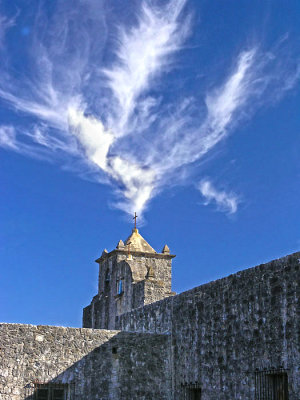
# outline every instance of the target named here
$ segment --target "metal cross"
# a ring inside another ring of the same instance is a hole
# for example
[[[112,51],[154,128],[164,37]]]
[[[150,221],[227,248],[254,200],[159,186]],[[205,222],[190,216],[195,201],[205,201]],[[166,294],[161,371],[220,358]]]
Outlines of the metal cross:
[[[135,216],[133,218],[135,221],[135,230],[136,228],[136,220],[138,217],[135,211]]]

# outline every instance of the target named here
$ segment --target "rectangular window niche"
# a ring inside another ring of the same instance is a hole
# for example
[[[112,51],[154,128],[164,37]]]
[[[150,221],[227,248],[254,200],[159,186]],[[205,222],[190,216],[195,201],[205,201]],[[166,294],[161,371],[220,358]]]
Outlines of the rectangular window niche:
[[[282,368],[277,369],[263,370],[255,370],[255,400],[288,400],[288,371]]]
[[[76,398],[74,396],[75,392],[75,387],[74,383],[65,384],[59,383],[47,383],[33,382],[32,384],[28,384],[25,388],[26,394],[26,400],[68,400],[72,400]]]
[[[199,385],[196,381],[195,383],[187,383],[181,384],[182,394],[182,400],[201,400],[201,390],[200,383]]]

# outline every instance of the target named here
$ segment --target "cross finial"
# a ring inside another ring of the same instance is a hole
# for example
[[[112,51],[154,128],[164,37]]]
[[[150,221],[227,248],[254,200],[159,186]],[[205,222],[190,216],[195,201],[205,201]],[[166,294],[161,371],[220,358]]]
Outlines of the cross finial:
[[[133,218],[135,221],[135,229],[137,229],[136,226],[136,220],[138,217],[135,211],[135,216]]]

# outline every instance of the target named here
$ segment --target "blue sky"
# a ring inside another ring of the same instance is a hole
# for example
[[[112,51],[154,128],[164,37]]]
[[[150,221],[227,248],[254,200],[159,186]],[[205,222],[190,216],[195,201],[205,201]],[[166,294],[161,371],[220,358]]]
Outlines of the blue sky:
[[[132,1],[76,0],[52,1],[0,0],[0,188],[0,262],[1,268],[0,321],[81,326],[81,308],[89,303],[97,288],[97,266],[93,262],[105,248],[112,250],[120,239],[126,239],[131,230],[133,212],[138,211],[140,232],[158,252],[166,242],[176,256],[173,269],[173,289],[178,292],[293,252],[300,249],[299,183],[300,179],[300,44],[300,1],[254,1],[214,0]]]

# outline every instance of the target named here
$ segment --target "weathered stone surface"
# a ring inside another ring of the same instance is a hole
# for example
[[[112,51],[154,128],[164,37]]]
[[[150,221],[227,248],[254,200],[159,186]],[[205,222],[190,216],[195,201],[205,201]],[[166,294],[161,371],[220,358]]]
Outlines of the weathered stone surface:
[[[126,332],[45,326],[38,326],[15,324],[0,324],[0,400],[14,400],[29,399],[34,389],[30,388],[34,381],[49,382],[74,383],[74,391],[72,399],[83,400],[110,399],[114,400],[125,399],[143,399],[147,400],[158,399],[170,400],[170,390],[171,382],[169,360],[169,337],[165,335],[139,334],[131,334]]]
[[[119,329],[138,332],[170,332],[172,340],[170,352],[173,362],[172,370],[174,385],[174,399],[181,399],[182,394],[180,385],[191,382],[198,382],[202,389],[202,399],[209,400],[254,399],[254,373],[256,369],[262,370],[281,366],[288,371],[289,389],[289,400],[299,400],[300,386],[300,264],[300,252],[290,256],[231,275],[226,278],[209,283],[180,294],[140,308],[117,318],[117,325]]]

